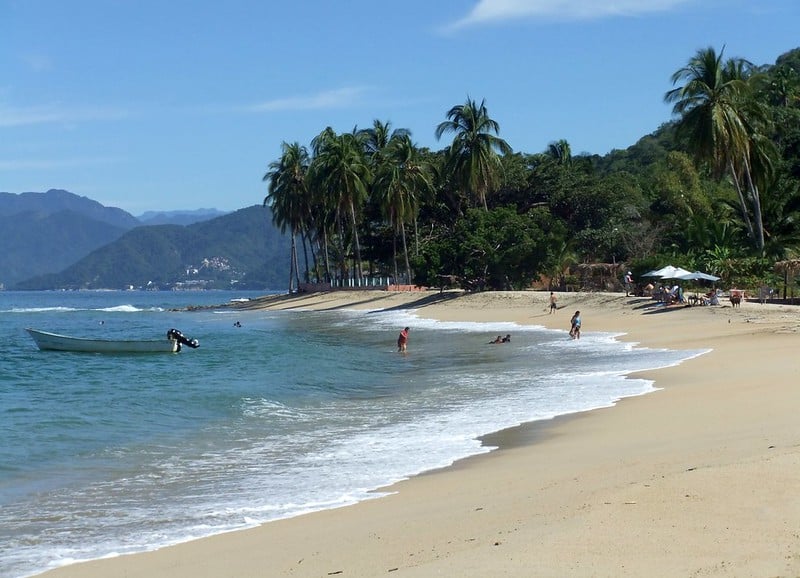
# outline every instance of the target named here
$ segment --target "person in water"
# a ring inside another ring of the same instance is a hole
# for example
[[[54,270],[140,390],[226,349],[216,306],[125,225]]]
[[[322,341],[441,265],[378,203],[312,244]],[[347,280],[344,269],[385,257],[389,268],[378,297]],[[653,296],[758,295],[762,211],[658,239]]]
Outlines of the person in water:
[[[571,327],[569,334],[574,339],[580,339],[581,327],[581,322],[580,311],[576,311],[572,317],[570,321]]]
[[[405,327],[400,333],[397,340],[398,352],[406,352],[407,348],[409,332],[409,327]]]
[[[502,338],[499,334],[494,340],[489,342],[491,344],[497,344],[502,343]]]
[[[511,341],[511,337],[510,334],[508,334],[500,341],[503,343],[507,343]]]

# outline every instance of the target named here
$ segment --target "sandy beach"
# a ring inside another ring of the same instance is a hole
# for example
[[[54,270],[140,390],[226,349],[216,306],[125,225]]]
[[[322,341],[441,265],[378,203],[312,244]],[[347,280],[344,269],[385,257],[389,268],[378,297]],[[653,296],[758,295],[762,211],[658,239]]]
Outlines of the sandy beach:
[[[571,313],[581,310],[584,334],[596,331],[623,333],[621,339],[645,346],[709,351],[680,365],[644,373],[660,389],[652,394],[624,399],[614,407],[525,425],[488,436],[484,442],[500,449],[394,485],[386,497],[144,553],[67,566],[44,574],[47,578],[141,578],[453,576],[737,576],[800,577],[800,428],[797,415],[800,404],[800,306],[746,302],[734,310],[727,301],[716,307],[655,307],[652,300],[614,294],[558,293],[559,311],[548,314],[548,292],[461,293],[367,291],[269,297],[239,305],[244,308],[299,309],[416,309],[419,316],[442,320],[511,321],[567,330]],[[414,350],[413,326],[408,350]]]

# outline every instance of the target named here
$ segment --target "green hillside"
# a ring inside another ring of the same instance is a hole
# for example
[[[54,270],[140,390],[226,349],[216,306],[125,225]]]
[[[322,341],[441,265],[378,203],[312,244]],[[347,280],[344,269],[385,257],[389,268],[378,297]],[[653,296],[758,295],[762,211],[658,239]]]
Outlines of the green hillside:
[[[129,231],[113,243],[96,250],[60,273],[39,276],[17,284],[14,288],[21,290],[150,288],[155,289],[221,289],[230,287],[260,289],[276,288],[285,284],[286,259],[289,252],[289,240],[273,227],[270,211],[259,204],[218,218],[184,227],[176,225],[142,226]]]
[[[0,282],[9,287],[22,280],[54,271],[58,271],[82,258],[92,251],[119,238],[127,229],[91,217],[71,210],[62,210],[57,212],[29,211],[17,214],[0,216],[0,245],[3,249],[0,253]]]

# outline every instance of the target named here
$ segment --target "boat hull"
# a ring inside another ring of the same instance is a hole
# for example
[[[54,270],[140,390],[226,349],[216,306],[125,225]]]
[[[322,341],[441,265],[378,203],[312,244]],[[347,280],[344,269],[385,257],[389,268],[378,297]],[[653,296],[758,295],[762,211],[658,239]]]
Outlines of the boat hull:
[[[173,339],[153,340],[113,340],[82,338],[61,335],[28,328],[26,330],[35,341],[40,350],[46,350],[101,353],[175,353],[179,351],[179,342]]]

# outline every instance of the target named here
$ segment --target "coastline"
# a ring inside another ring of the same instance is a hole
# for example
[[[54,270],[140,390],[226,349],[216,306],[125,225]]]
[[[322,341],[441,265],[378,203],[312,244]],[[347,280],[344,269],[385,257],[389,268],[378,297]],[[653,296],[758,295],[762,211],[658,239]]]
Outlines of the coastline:
[[[48,577],[178,576],[360,576],[395,575],[531,576],[751,575],[790,576],[800,574],[800,509],[793,492],[800,469],[800,439],[795,418],[800,396],[795,385],[800,369],[797,353],[800,310],[794,306],[746,303],[741,307],[652,308],[652,301],[614,294],[560,293],[558,313],[549,316],[547,292],[459,294],[455,292],[393,293],[371,291],[268,297],[236,306],[245,309],[372,309],[415,308],[419,316],[442,320],[511,321],[566,330],[571,313],[582,310],[585,330],[624,333],[620,339],[645,346],[713,351],[675,366],[637,375],[655,381],[658,392],[622,400],[613,407],[527,424],[485,436],[501,450],[460,461],[451,467],[421,475],[392,486],[391,495],[344,508],[310,514],[150,552],[68,566],[43,574]]]

